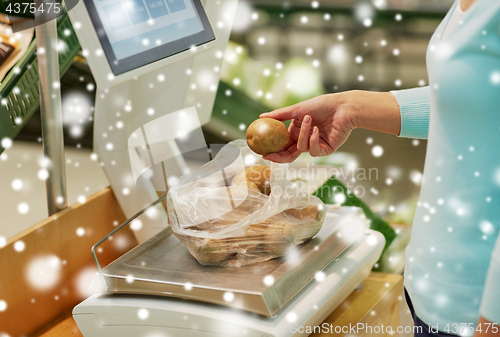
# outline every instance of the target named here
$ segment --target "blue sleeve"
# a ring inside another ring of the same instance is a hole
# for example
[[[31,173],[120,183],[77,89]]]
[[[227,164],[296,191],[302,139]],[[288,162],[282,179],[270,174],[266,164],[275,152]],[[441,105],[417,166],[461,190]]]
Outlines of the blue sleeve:
[[[405,90],[391,91],[391,92],[395,97],[400,107],[401,117],[401,128],[400,137],[411,138],[416,138],[427,139],[429,126],[430,106],[430,91],[429,87],[423,87]]]
[[[495,247],[492,254],[488,271],[480,309],[480,315],[490,321],[500,324],[500,235],[497,239]]]

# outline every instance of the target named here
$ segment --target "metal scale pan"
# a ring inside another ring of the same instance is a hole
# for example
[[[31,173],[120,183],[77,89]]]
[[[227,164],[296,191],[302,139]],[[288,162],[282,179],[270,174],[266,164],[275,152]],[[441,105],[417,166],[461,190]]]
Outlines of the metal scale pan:
[[[363,237],[368,225],[364,216],[352,216],[362,210],[354,207],[344,207],[340,210],[328,212],[322,229],[313,239],[297,247],[285,257],[239,267],[217,267],[200,265],[189,253],[183,244],[173,235],[171,229],[167,228],[142,244],[133,249],[102,269],[102,274],[108,287],[108,292],[122,294],[143,294],[161,296],[168,296],[218,304],[236,308],[270,317],[274,315],[310,281],[314,278],[315,274],[324,268],[352,244]]]

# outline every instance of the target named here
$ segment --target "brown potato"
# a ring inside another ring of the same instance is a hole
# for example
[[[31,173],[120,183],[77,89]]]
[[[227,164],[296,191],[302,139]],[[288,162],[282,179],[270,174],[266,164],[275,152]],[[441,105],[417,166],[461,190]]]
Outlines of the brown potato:
[[[270,175],[271,171],[269,166],[265,165],[255,165],[250,167],[249,167],[239,173],[235,175],[232,181],[232,185],[248,185],[250,189],[251,183],[256,185],[260,192],[269,195],[271,191],[270,184]]]
[[[316,206],[312,205],[310,205],[306,207],[301,209],[297,209],[293,208],[285,210],[284,213],[285,213],[298,219],[310,218],[314,220],[320,220],[321,215],[319,211]]]
[[[289,133],[287,127],[280,121],[270,118],[262,118],[251,123],[246,132],[246,138],[248,146],[256,153],[262,155],[266,155],[270,153],[274,153],[279,151],[289,142]]]

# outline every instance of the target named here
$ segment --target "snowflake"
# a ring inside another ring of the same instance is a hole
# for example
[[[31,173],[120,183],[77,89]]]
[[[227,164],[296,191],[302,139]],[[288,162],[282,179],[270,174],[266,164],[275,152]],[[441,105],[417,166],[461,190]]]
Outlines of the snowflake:
[[[416,185],[420,185],[423,177],[421,172],[417,170],[412,170],[410,173],[410,180]]]
[[[23,184],[22,180],[18,179],[14,179],[11,184],[11,186],[14,190],[18,191],[22,189],[23,185]]]
[[[479,225],[480,230],[484,233],[484,234],[489,235],[493,234],[495,232],[495,228],[492,223],[486,220],[482,220]]]
[[[132,284],[134,281],[134,276],[131,274],[130,274],[126,276],[126,281],[128,284]]]
[[[9,149],[12,145],[13,143],[11,139],[7,137],[6,137],[1,140],[1,146],[5,149]]]
[[[61,260],[56,255],[50,254],[45,256],[41,256],[34,259],[28,264],[26,272],[27,280],[31,287],[37,290],[45,291],[53,288],[59,283],[61,275]]]
[[[289,323],[293,323],[297,321],[297,314],[293,312],[289,312],[286,316],[286,318]]]
[[[383,155],[384,151],[382,147],[383,146],[377,145],[372,148],[372,155],[375,157],[381,157]]]
[[[23,202],[18,205],[17,209],[20,214],[27,214],[29,211],[29,205],[25,202]]]
[[[81,237],[82,236],[85,234],[85,229],[81,227],[78,227],[76,230],[76,235]]]
[[[232,302],[233,301],[235,297],[233,293],[231,292],[225,292],[223,296],[224,301],[228,302]]]
[[[142,221],[138,219],[136,219],[131,222],[130,228],[135,231],[140,230],[142,227]]]
[[[146,308],[142,308],[138,310],[137,314],[138,318],[142,320],[146,320],[149,316],[149,312]]]
[[[315,275],[315,279],[317,282],[321,282],[325,280],[326,276],[324,272],[322,271],[318,271]]]
[[[496,85],[500,85],[500,72],[498,71],[494,71],[490,76],[490,80],[492,84],[496,86]]]

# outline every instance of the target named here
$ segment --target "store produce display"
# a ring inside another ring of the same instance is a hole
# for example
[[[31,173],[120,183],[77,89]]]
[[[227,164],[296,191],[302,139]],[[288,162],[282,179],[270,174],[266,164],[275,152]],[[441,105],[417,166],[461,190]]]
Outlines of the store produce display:
[[[360,207],[363,211],[370,223],[370,229],[372,229],[381,232],[384,236],[386,240],[384,251],[385,252],[397,236],[395,230],[383,219],[370,209],[371,208],[353,193],[333,175],[316,191],[313,194],[327,204],[335,204],[335,196],[339,193],[343,194],[345,202],[340,203],[344,206],[351,206]]]

